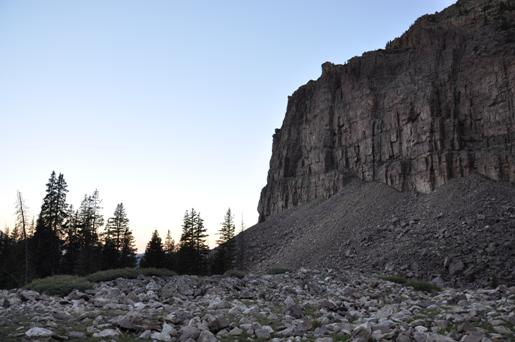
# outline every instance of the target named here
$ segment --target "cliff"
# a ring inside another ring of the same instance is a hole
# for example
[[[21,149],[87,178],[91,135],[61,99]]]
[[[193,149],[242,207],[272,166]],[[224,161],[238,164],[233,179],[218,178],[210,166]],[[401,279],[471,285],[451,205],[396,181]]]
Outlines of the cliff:
[[[387,44],[385,49],[366,53],[350,60],[345,65],[323,64],[320,78],[301,87],[290,97],[282,127],[275,132],[267,184],[262,190],[258,208],[261,221],[286,209],[317,200],[327,199],[344,188],[351,176],[366,181],[378,181],[400,191],[414,190],[428,194],[451,179],[477,173],[494,180],[515,181],[515,5],[513,1],[493,0],[462,0],[439,13],[420,17],[405,34]]]

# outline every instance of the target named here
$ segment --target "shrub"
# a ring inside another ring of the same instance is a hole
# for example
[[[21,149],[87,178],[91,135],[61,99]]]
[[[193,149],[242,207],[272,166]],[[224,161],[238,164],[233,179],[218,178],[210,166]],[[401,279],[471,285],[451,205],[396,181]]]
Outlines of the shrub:
[[[172,276],[177,274],[170,270],[162,268],[143,268],[139,269],[133,268],[121,268],[119,269],[111,269],[94,273],[87,276],[88,281],[97,282],[110,281],[119,278],[132,279],[137,278],[139,274],[146,276]]]
[[[416,291],[431,292],[437,292],[442,291],[440,287],[432,283],[421,280],[415,279],[408,279],[401,276],[395,275],[391,275],[389,276],[383,276],[382,279],[392,282],[404,285],[413,287]]]
[[[429,292],[440,292],[442,289],[438,286],[432,283],[421,280],[413,279],[408,281],[408,285],[412,287],[416,290],[418,291]]]
[[[96,272],[91,274],[85,277],[90,281],[95,282],[100,282],[113,280],[119,278],[132,279],[137,278],[138,274],[137,269],[133,268],[121,268],[119,269],[112,269]]]
[[[270,268],[267,272],[267,274],[282,274],[286,273],[291,272],[291,270],[287,268],[283,267],[272,267],[274,268]]]
[[[74,290],[83,291],[92,288],[93,284],[85,278],[76,276],[66,275],[58,275],[34,280],[30,283],[25,286],[25,288],[43,293],[50,295],[64,296]]]
[[[247,273],[241,270],[231,269],[224,273],[224,276],[229,277],[231,277],[240,278],[240,279],[245,277],[246,274]]]
[[[407,283],[407,279],[403,277],[396,275],[392,275],[388,276],[383,276],[382,279],[388,281],[396,283],[405,285]]]
[[[139,270],[142,275],[149,276],[158,276],[167,277],[177,275],[177,273],[168,269],[162,268],[142,268]]]

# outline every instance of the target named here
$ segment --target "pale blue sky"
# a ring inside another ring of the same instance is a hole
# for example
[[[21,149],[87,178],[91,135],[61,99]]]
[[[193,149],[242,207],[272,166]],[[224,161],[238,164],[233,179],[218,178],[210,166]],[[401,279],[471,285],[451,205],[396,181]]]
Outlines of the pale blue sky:
[[[21,190],[33,215],[38,215],[47,180],[52,170],[64,173],[69,185],[69,202],[77,206],[84,194],[99,188],[106,218],[112,214],[116,203],[124,201],[141,250],[156,227],[163,236],[168,228],[178,241],[184,210],[193,207],[200,211],[211,234],[216,232],[227,207],[231,207],[240,221],[242,214],[248,226],[256,222],[259,193],[265,184],[274,129],[281,125],[289,95],[302,84],[319,77],[322,62],[345,63],[348,59],[365,51],[384,47],[387,41],[401,34],[421,15],[438,11],[454,2],[449,0],[289,1],[144,1],[118,0],[48,1],[0,0],[0,228],[13,225],[16,190]]]

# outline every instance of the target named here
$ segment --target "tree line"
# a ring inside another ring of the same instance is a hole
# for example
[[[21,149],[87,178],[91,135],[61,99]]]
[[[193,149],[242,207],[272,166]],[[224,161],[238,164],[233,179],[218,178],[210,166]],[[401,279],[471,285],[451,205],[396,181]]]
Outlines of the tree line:
[[[183,221],[180,241],[176,244],[168,230],[164,243],[155,229],[139,263],[136,255],[135,240],[129,225],[129,220],[123,203],[118,204],[112,216],[105,222],[101,212],[102,208],[98,190],[89,195],[85,195],[78,209],[67,203],[67,184],[63,175],[52,172],[46,187],[46,192],[37,220],[28,221],[26,208],[22,195],[18,191],[16,205],[16,223],[13,230],[0,231],[0,288],[20,287],[34,279],[60,274],[86,275],[101,270],[129,267],[150,267],[167,268],[182,274],[220,274],[232,268],[243,268],[244,241],[240,237],[236,246],[234,218],[230,209],[226,213],[218,235],[217,246],[214,250],[210,250],[207,243],[208,234],[199,212],[194,209],[186,211]]]

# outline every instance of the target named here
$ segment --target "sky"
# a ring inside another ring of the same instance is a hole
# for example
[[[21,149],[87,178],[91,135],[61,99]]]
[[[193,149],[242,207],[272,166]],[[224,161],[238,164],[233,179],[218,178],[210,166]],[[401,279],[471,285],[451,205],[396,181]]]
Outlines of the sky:
[[[105,219],[111,216],[117,203],[124,202],[139,250],[143,251],[155,228],[163,237],[169,229],[176,241],[180,239],[182,218],[186,209],[194,208],[200,212],[211,236],[209,241],[212,246],[226,210],[231,207],[238,225],[242,219],[247,227],[257,222],[257,206],[260,192],[266,181],[274,129],[281,126],[289,95],[301,85],[320,76],[322,63],[329,61],[340,64],[366,51],[383,48],[386,42],[400,35],[422,14],[438,12],[454,2],[449,0],[380,0],[340,1],[268,0],[252,1],[76,0],[0,0],[0,229],[14,225],[16,192],[21,191],[31,215],[37,217],[51,170],[63,173],[69,187],[68,202],[77,207],[84,195],[99,189]]]

